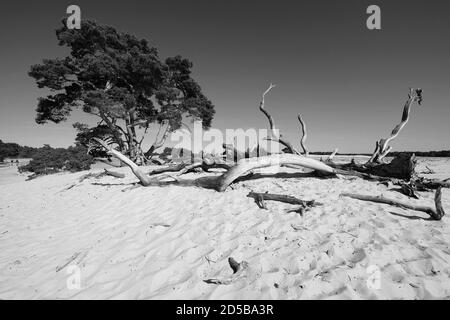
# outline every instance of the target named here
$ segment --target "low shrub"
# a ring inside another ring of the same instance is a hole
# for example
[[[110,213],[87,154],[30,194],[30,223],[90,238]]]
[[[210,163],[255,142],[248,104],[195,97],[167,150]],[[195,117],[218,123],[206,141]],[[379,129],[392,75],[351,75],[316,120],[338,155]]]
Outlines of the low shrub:
[[[87,154],[87,149],[80,145],[66,149],[62,148],[53,148],[46,144],[44,147],[40,148],[34,153],[31,161],[26,165],[19,167],[19,172],[29,172],[34,173],[35,176],[45,175],[65,171],[76,172],[90,169],[91,166],[94,160],[91,156]]]

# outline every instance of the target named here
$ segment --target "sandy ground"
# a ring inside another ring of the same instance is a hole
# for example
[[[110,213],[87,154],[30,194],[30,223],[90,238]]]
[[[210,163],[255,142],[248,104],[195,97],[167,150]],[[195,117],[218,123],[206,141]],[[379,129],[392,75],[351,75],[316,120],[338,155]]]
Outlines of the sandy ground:
[[[86,172],[53,175],[25,182],[23,176],[16,174],[15,168],[0,168],[0,299],[250,299],[430,299],[450,297],[450,219],[447,215],[442,221],[429,221],[426,214],[388,206],[339,197],[342,192],[376,195],[383,194],[392,198],[405,199],[403,195],[384,186],[358,179],[266,178],[241,182],[224,193],[192,187],[155,187],[128,189],[136,179],[127,168],[116,169],[127,174],[125,179],[108,178],[90,179],[71,187]],[[260,209],[252,199],[246,197],[249,191],[285,194],[308,200],[314,199],[324,203],[301,216],[295,212],[287,213],[293,206],[276,202],[267,202],[268,210]],[[229,257],[248,262],[249,267],[241,278],[228,285],[207,284],[204,280],[212,278],[225,278],[233,274],[228,262]],[[450,178],[450,159],[421,159],[419,172],[427,165],[437,172],[434,177]],[[420,204],[433,204],[433,193],[421,193]],[[450,211],[450,190],[443,190],[443,207]],[[73,276],[78,276],[81,286],[73,288]],[[193,179],[200,174],[189,174],[185,179]]]

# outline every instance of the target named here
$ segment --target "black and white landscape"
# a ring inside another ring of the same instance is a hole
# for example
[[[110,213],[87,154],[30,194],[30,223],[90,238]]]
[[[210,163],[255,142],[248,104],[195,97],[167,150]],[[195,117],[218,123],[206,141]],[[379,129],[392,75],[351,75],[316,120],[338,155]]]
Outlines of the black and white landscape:
[[[450,97],[449,1],[205,1],[14,1],[1,4],[0,20],[0,299],[448,299],[450,295],[450,223],[445,211],[450,209]]]

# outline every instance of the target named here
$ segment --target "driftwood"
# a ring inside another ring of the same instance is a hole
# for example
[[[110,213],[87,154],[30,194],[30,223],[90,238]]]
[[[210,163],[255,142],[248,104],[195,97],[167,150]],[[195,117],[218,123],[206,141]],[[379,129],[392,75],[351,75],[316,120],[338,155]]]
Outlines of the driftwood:
[[[321,204],[319,203],[314,200],[306,201],[307,200],[302,200],[292,196],[264,193],[262,193],[251,192],[246,196],[255,199],[255,201],[265,201],[263,200],[277,201],[295,205],[300,205],[306,207],[311,207],[316,206]]]
[[[309,156],[309,152],[306,146],[307,133],[306,126],[306,125],[300,113],[298,116],[298,119],[301,125],[302,133],[302,137],[300,141],[301,146],[303,150],[305,156]]]
[[[363,178],[368,178],[374,180],[386,180],[387,178],[400,179],[408,181],[413,178],[416,178],[415,168],[417,163],[416,155],[404,154],[400,154],[389,163],[384,163],[378,164],[374,163],[358,164],[354,162],[343,164],[336,164],[331,161],[325,161],[326,165],[335,168],[337,173],[345,175],[354,175]]]
[[[93,178],[98,179],[104,176],[109,175],[107,176],[112,176],[116,178],[124,178],[125,176],[125,174],[116,172],[106,169],[105,168],[103,172],[95,173],[91,173],[84,175],[79,178],[79,182],[82,182],[87,179]]]
[[[112,163],[109,159],[106,159],[97,157],[93,159],[96,161],[101,162],[108,165],[112,167],[118,168],[122,167],[121,164],[116,164]]]
[[[419,199],[419,198],[418,194],[416,194],[414,185],[410,183],[408,184],[409,183],[400,182],[400,192],[409,197]]]
[[[269,88],[263,93],[262,98],[259,109],[267,118],[269,122],[269,126],[271,130],[272,137],[268,138],[268,140],[276,141],[277,142],[286,147],[286,148],[289,153],[296,154],[300,154],[292,145],[289,141],[285,140],[281,134],[278,131],[275,126],[273,118],[270,114],[265,108],[265,97],[268,92],[276,86],[272,84],[270,84]]]
[[[417,102],[420,106],[422,102],[422,89],[410,89],[407,100],[404,107],[401,121],[393,130],[389,138],[380,140],[376,142],[376,147],[368,163],[381,163],[384,157],[391,151],[392,147],[387,144],[391,141],[397,137],[399,133],[407,123],[409,119],[410,109],[413,103]]]
[[[186,163],[181,163],[176,165],[160,168],[155,169],[150,172],[149,171],[149,175],[155,175],[170,172],[176,172],[180,174],[188,173],[193,171],[198,168],[206,172],[212,169],[222,169],[229,170],[234,164],[224,162],[220,162],[212,160],[213,161],[208,161],[208,159],[203,159],[202,161],[193,163],[192,164]]]
[[[245,277],[249,267],[248,262],[244,261],[240,263],[239,263],[231,257],[228,260],[230,267],[233,271],[232,275],[228,277],[220,279],[211,279],[203,280],[204,282],[209,284],[224,285],[228,285],[235,281],[244,277]]]
[[[260,155],[259,144],[256,157],[251,157],[251,151],[255,148],[249,149],[245,153],[245,158],[237,161],[238,150],[232,145],[224,145],[225,155],[232,152],[234,162],[230,163],[224,161],[205,158],[197,159],[191,159],[192,163],[182,163],[178,165],[155,169],[147,174],[134,162],[99,138],[93,139],[101,148],[105,149],[108,155],[116,158],[129,167],[143,186],[164,186],[173,184],[184,186],[194,186],[212,189],[221,192],[225,191],[232,183],[253,178],[255,169],[277,166],[283,166],[297,169],[301,167],[311,169],[314,176],[321,177],[352,176],[387,184],[391,183],[400,186],[400,192],[411,197],[417,197],[415,191],[420,190],[437,189],[435,199],[435,208],[412,205],[408,203],[385,198],[381,196],[377,197],[348,194],[342,195],[362,200],[378,202],[426,212],[435,220],[440,220],[444,214],[441,203],[441,187],[450,187],[450,180],[442,181],[417,177],[415,170],[417,161],[414,155],[406,154],[400,154],[387,164],[384,159],[391,149],[388,144],[397,137],[399,133],[408,121],[411,106],[415,102],[422,103],[422,89],[411,89],[406,103],[404,107],[401,122],[394,129],[389,138],[379,140],[372,156],[366,164],[357,164],[354,160],[347,164],[337,164],[333,162],[333,157],[337,154],[338,148],[324,161],[318,161],[308,157],[309,152],[305,144],[307,136],[306,126],[301,115],[297,115],[302,129],[300,144],[306,157],[300,154],[289,141],[285,140],[275,127],[273,118],[265,108],[265,96],[275,86],[271,84],[267,90],[263,93],[259,109],[268,118],[271,136],[266,139],[278,142],[285,147],[282,154]],[[266,208],[264,200],[280,201],[301,206],[295,211],[301,213],[308,208],[319,204],[313,201],[305,201],[290,196],[251,192],[248,196],[253,198],[261,208]],[[180,180],[176,177],[186,173],[199,170],[207,171],[213,168],[219,168],[227,171],[220,175],[202,177],[192,180]],[[171,178],[176,181],[162,181],[167,178]],[[173,176],[164,173],[174,172]]]
[[[284,165],[288,164],[292,165],[296,165],[315,170],[324,172],[328,174],[334,174],[335,170],[327,165],[316,160],[299,155],[291,154],[276,154],[274,155],[266,156],[255,158],[242,159],[222,175],[215,177],[204,177],[193,180],[191,184],[200,187],[214,189],[220,192],[225,191],[230,184],[240,177],[256,169]],[[106,150],[108,154],[118,159],[128,166],[139,180],[143,186],[160,186],[167,185],[167,183],[151,177],[143,172],[137,164],[132,161],[127,157],[118,151],[112,148],[99,138],[92,138],[96,142]],[[186,181],[179,184],[186,185]]]
[[[379,196],[373,196],[353,194],[349,193],[344,193],[340,196],[348,197],[359,200],[386,204],[412,210],[424,212],[428,214],[432,219],[437,220],[441,220],[445,214],[444,210],[442,206],[441,199],[442,193],[441,188],[437,188],[435,195],[435,208],[429,207],[427,206],[415,205],[408,202],[386,198],[381,195]]]
[[[336,174],[347,176],[355,176],[366,180],[382,182],[390,182],[401,187],[406,183],[410,185],[413,190],[422,191],[434,190],[440,187],[446,188],[450,188],[450,179],[445,180],[431,179],[418,176],[415,170],[417,162],[415,155],[405,154],[400,154],[389,163],[384,163],[380,164],[370,163],[362,165],[353,162],[346,164],[337,164],[329,161],[325,161],[326,164],[334,169]]]
[[[423,189],[421,190],[432,189],[437,189],[441,187],[444,188],[450,188],[450,179],[443,180],[431,179],[421,177],[419,178],[414,180],[413,182],[415,186],[418,190]]]
[[[428,166],[426,166],[426,170],[424,170],[420,173],[423,174],[435,174],[435,171],[433,170]]]
[[[82,252],[76,252],[61,266],[57,266],[56,268],[56,272],[58,272],[62,270],[74,261],[81,253]]]
[[[288,210],[288,212],[295,212],[301,215],[307,210],[313,207],[320,205],[322,205],[314,200],[307,201],[296,198],[292,196],[274,194],[250,192],[247,197],[253,198],[258,206],[262,209],[267,209],[265,204],[265,200],[276,201],[287,203],[300,206],[296,209]]]
[[[410,163],[415,163],[409,158],[402,158],[397,161],[393,161],[389,164],[383,164],[366,167],[358,165],[337,165],[329,163],[324,163],[304,156],[292,154],[274,154],[274,155],[242,159],[220,176],[211,176],[198,178],[190,182],[186,181],[177,181],[169,183],[162,181],[156,177],[151,177],[143,172],[138,165],[117,150],[113,149],[102,140],[97,138],[92,138],[100,145],[112,156],[118,159],[128,166],[139,180],[143,186],[164,186],[170,184],[188,185],[212,189],[221,192],[226,191],[227,187],[241,177],[247,175],[256,169],[277,166],[299,166],[315,170],[317,174],[322,176],[327,175],[334,176],[337,174],[360,177],[366,179],[377,181],[390,181],[397,185],[400,180],[404,180],[413,173],[412,166],[406,169],[399,163],[405,163],[405,159]],[[422,178],[414,181],[415,185],[418,185],[424,188],[450,187],[450,182],[431,180]],[[190,165],[188,169],[206,165],[202,163]],[[374,172],[387,175],[385,177],[372,174]],[[400,179],[389,177],[397,175],[401,178]],[[222,167],[226,169],[228,165]]]

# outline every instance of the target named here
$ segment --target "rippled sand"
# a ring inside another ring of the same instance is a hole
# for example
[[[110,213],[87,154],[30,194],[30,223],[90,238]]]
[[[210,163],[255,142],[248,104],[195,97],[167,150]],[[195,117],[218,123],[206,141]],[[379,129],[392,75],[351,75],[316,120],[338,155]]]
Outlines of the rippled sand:
[[[393,198],[404,199],[403,195],[377,183],[356,179],[286,178],[284,174],[276,178],[265,178],[240,182],[224,193],[192,187],[153,187],[128,189],[136,179],[127,168],[116,169],[127,174],[125,179],[106,178],[86,180],[73,186],[86,172],[48,176],[27,182],[9,169],[1,168],[0,173],[0,299],[15,299],[69,298],[76,299],[351,299],[430,299],[450,297],[450,219],[447,215],[440,222],[427,220],[426,214],[383,205],[338,197],[343,192],[377,195],[382,194]],[[305,213],[303,217],[294,212],[286,213],[295,206],[267,201],[268,210],[260,209],[251,198],[246,197],[249,191],[285,194],[308,200],[314,199],[324,204]],[[207,284],[204,279],[229,277],[233,273],[228,263],[228,257],[249,262],[245,275],[228,285]],[[427,165],[437,172],[432,177],[450,178],[450,159],[420,160],[419,173]],[[68,284],[75,269],[80,271],[81,288],[71,288]],[[433,205],[433,193],[420,193],[422,204]],[[443,190],[443,207],[450,212],[450,190]],[[195,179],[200,174],[188,174],[185,179]]]

